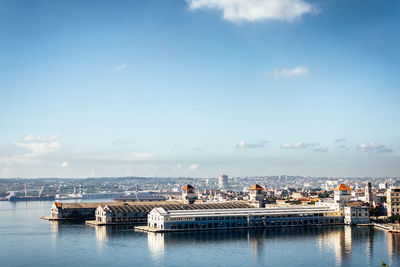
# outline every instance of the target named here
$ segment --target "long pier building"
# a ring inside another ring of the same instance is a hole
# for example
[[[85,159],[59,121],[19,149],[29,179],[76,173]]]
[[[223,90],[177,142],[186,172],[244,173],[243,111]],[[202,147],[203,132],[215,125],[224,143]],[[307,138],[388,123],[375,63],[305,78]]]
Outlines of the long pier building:
[[[125,203],[125,205],[104,205],[106,206],[99,205],[95,212],[95,221],[86,222],[88,223],[86,224],[95,225],[130,224],[142,224],[146,225],[148,220],[148,214],[155,208],[160,208],[168,210],[192,211],[195,210],[219,210],[240,208],[245,209],[254,209],[251,205],[245,202],[210,203],[192,204],[184,204],[179,202],[175,202],[163,201],[165,202],[133,203]]]
[[[344,218],[341,212],[325,207],[312,208],[306,207],[293,207],[288,208],[272,208],[230,209],[222,210],[218,209],[206,210],[167,210],[163,208],[155,208],[149,213],[147,227],[139,227],[139,229],[155,232],[182,231],[201,230],[211,230],[241,228],[255,228],[274,227],[297,226],[336,225],[335,224],[344,224]]]

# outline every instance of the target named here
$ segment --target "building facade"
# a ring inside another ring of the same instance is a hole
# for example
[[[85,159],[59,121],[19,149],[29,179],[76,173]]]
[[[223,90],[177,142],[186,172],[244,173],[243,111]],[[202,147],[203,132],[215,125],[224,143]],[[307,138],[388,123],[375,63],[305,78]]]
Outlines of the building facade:
[[[261,208],[265,206],[265,200],[264,202],[265,195],[264,188],[257,184],[256,184],[249,188],[250,192],[249,195],[249,199],[250,203],[259,208]]]
[[[390,187],[387,191],[386,195],[387,207],[387,216],[390,217],[394,215],[399,215],[400,213],[400,187]]]
[[[342,214],[327,208],[298,208],[265,208],[243,209],[213,210],[168,210],[161,208],[156,208],[151,211],[148,216],[148,227],[162,231],[173,231],[210,230],[244,228],[284,227],[295,226],[307,226],[324,225],[343,224],[344,220]]]
[[[145,225],[148,219],[148,215],[154,208],[162,208],[168,210],[212,210],[216,209],[220,210],[238,208],[251,208],[251,205],[243,202],[215,203],[193,204],[184,204],[177,202],[163,201],[165,202],[147,202],[123,203],[123,205],[99,205],[95,212],[95,222],[98,224],[122,224]]]
[[[373,205],[373,201],[372,186],[371,182],[368,182],[365,188],[365,202],[369,204],[371,206]]]
[[[334,193],[334,201],[338,203],[350,202],[352,197],[351,193],[351,189],[347,186],[343,184],[341,184],[339,185],[333,189]]]
[[[189,184],[183,187],[182,188],[182,198],[184,203],[187,204],[194,204],[194,203],[197,198],[197,196],[195,192],[195,188]]]
[[[344,221],[345,223],[350,225],[359,224],[367,224],[370,222],[369,213],[369,207],[365,206],[346,206],[348,207],[344,207]]]
[[[98,206],[112,205],[112,203],[66,203],[54,202],[50,210],[50,217],[53,219],[58,219],[81,220],[89,220],[95,218],[95,211]]]

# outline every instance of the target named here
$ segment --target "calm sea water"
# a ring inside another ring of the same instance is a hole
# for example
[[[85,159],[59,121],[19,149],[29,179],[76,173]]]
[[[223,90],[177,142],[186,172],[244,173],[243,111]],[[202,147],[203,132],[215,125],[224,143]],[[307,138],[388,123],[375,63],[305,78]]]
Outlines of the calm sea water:
[[[347,226],[266,230],[221,231],[213,232],[154,234],[136,232],[130,227],[91,227],[83,224],[50,222],[41,220],[40,216],[49,214],[51,202],[22,202],[18,203],[0,202],[0,266],[53,266],[57,264],[61,266],[380,266],[382,259],[391,266],[400,266],[400,235],[391,234],[384,231],[365,227],[351,227]]]

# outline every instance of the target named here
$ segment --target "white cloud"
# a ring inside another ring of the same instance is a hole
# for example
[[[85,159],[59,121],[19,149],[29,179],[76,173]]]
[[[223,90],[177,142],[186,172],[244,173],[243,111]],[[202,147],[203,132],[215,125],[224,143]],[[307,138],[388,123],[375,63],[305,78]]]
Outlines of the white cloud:
[[[237,148],[263,148],[268,142],[269,144],[269,142],[265,140],[261,140],[263,141],[260,141],[256,143],[249,143],[244,141],[240,141],[239,143],[234,146]]]
[[[337,143],[345,143],[348,141],[344,138],[338,138],[340,139],[335,139],[334,142]]]
[[[281,148],[292,149],[305,149],[318,146],[320,144],[318,143],[310,143],[296,142],[298,143],[290,144],[285,144],[281,145]]]
[[[317,8],[304,0],[186,0],[191,10],[204,9],[215,9],[223,12],[223,18],[229,21],[250,21],[252,22],[260,20],[271,20],[292,21],[299,18],[303,15],[309,13],[314,14],[318,12]]]
[[[114,66],[114,71],[122,71],[127,68],[127,64],[124,63],[124,64],[119,65],[115,67]]]
[[[48,154],[53,152],[61,147],[61,144],[58,142],[36,142],[24,143],[16,142],[15,145],[22,148],[30,151],[32,153],[28,154],[30,157],[41,155]]]
[[[64,168],[69,166],[70,164],[70,162],[69,161],[65,161],[61,164],[62,165],[60,166]]]
[[[298,67],[291,69],[284,68],[284,69],[279,70],[277,69],[272,72],[271,76],[276,79],[279,78],[294,78],[306,76],[309,72],[307,67],[302,66],[298,66]]]
[[[191,164],[189,168],[191,169],[189,170],[193,170],[191,171],[196,170],[199,168],[199,164],[195,163],[196,164]]]
[[[58,135],[55,135],[48,137],[32,136],[34,135],[30,134],[22,138],[22,142],[15,142],[14,145],[25,151],[21,152],[12,155],[8,155],[0,156],[0,164],[3,164],[7,166],[12,166],[16,164],[37,164],[42,162],[46,155],[56,152],[57,150],[61,148],[61,144],[57,141],[54,140],[57,139]]]
[[[31,134],[29,134],[23,138],[22,141],[28,142],[31,141],[49,141],[56,140],[58,138],[58,134],[48,137],[35,136]]]
[[[176,169],[182,169],[182,165],[181,164],[177,164]]]
[[[79,154],[74,156],[75,160],[82,161],[99,162],[130,163],[128,162],[144,161],[152,159],[154,156],[154,154],[150,153],[131,152],[123,153],[119,153],[111,152],[113,153],[109,153],[87,154]]]
[[[375,142],[371,142],[367,144],[359,144],[357,147],[357,148],[360,152],[369,153],[389,153],[393,152],[393,149],[387,147],[387,146],[379,144],[373,143]]]

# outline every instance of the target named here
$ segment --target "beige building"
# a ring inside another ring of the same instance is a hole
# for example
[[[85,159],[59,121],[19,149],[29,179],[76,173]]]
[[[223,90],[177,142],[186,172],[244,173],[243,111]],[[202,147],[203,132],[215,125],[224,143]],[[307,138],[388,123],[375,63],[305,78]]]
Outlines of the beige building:
[[[389,217],[395,215],[400,215],[400,187],[390,187],[387,191],[387,216]]]
[[[265,206],[264,198],[265,194],[264,191],[265,189],[259,185],[257,184],[256,184],[249,188],[250,191],[249,196],[249,202],[255,206],[256,207],[260,208]]]
[[[195,188],[189,184],[183,187],[182,188],[182,198],[184,203],[187,204],[193,204],[197,198],[197,196],[195,192]]]

